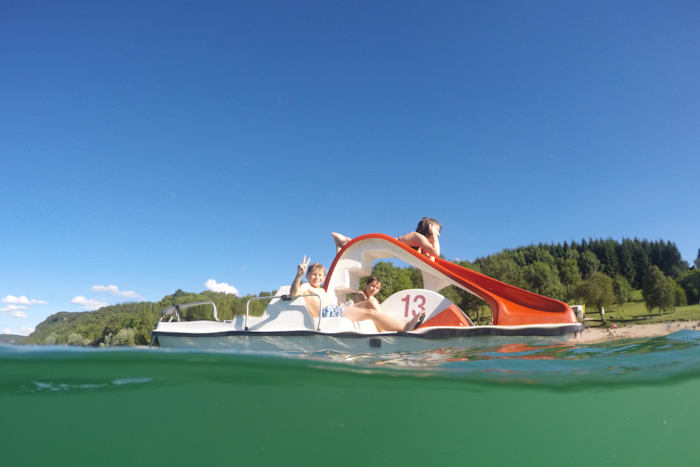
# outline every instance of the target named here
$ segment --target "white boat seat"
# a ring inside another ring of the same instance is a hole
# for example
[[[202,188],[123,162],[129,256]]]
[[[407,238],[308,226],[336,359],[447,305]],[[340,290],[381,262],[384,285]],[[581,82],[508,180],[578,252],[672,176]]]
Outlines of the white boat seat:
[[[314,320],[308,312],[304,299],[300,297],[289,301],[278,298],[274,298],[267,306],[262,316],[258,317],[248,317],[248,329],[258,331],[282,331],[305,330],[311,330],[315,329]],[[277,295],[289,295],[290,286],[283,286],[278,290]]]

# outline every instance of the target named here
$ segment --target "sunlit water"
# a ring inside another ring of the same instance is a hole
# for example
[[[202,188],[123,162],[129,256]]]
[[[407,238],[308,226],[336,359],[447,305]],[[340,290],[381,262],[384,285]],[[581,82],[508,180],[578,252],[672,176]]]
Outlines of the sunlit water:
[[[700,451],[697,447],[700,417],[700,332],[685,330],[666,337],[622,340],[590,345],[524,344],[370,356],[327,353],[296,355],[264,355],[167,351],[158,349],[109,350],[50,347],[0,346],[0,463],[4,466],[66,465],[114,466],[183,465],[320,465],[324,466],[565,465],[700,466]]]

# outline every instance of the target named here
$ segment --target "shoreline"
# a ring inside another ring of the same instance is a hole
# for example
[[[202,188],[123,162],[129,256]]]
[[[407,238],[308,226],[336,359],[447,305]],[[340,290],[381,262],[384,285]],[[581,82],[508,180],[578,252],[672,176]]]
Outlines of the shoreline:
[[[572,336],[567,343],[575,344],[580,343],[596,343],[609,341],[617,339],[654,337],[665,336],[684,329],[695,330],[700,331],[700,323],[693,321],[686,321],[684,322],[653,323],[647,324],[630,324],[617,326],[613,328],[587,328],[577,336]]]

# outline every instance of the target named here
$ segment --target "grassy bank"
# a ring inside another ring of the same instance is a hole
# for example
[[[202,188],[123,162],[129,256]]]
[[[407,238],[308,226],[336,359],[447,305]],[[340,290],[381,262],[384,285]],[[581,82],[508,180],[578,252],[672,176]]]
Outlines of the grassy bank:
[[[586,319],[585,324],[591,327],[604,326],[608,326],[612,324],[622,325],[632,323],[644,324],[645,323],[654,323],[672,321],[700,321],[700,305],[696,304],[682,307],[676,307],[674,311],[670,312],[665,312],[660,316],[656,308],[652,313],[647,309],[645,304],[641,297],[641,291],[636,291],[634,295],[633,301],[620,305],[614,305],[605,310],[605,318],[607,324],[602,320],[599,312],[595,312],[591,310],[586,310]]]

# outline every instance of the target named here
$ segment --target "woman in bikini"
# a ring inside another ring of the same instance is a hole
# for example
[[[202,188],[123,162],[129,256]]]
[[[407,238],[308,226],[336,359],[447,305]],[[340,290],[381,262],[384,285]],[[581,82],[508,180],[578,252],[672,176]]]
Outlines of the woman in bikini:
[[[418,224],[416,231],[408,233],[397,238],[401,242],[421,253],[433,258],[439,257],[440,253],[440,247],[439,238],[441,230],[441,224],[436,220],[425,216]],[[352,239],[336,232],[332,232],[336,247],[336,254]]]

